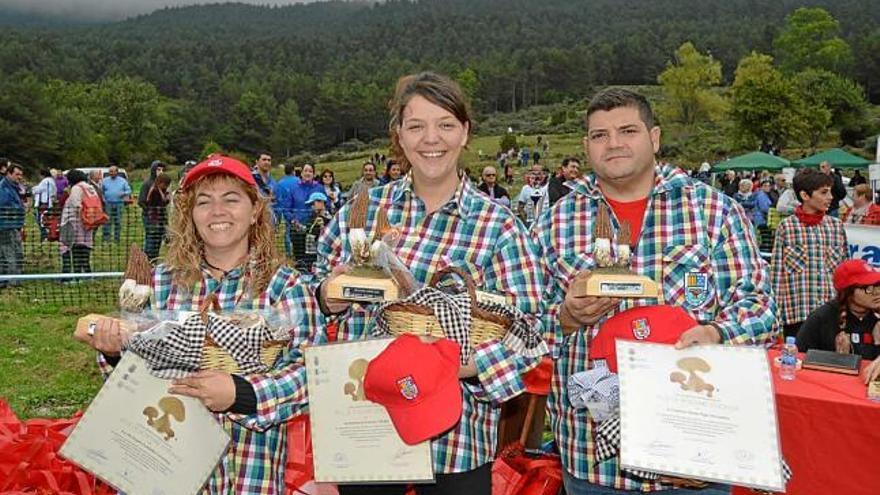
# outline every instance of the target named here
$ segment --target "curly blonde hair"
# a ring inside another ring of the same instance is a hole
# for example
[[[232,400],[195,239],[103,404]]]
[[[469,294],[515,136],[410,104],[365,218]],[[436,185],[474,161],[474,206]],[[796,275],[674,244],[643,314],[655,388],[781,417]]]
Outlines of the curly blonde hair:
[[[250,260],[245,268],[254,294],[262,293],[266,288],[271,278],[282,263],[274,241],[271,219],[267,200],[259,196],[256,189],[233,177],[222,174],[212,174],[204,177],[175,194],[169,227],[170,240],[167,254],[164,260],[165,264],[173,273],[173,281],[181,287],[190,288],[202,279],[200,267],[203,260],[203,242],[192,219],[192,213],[198,191],[203,187],[223,181],[229,181],[241,185],[256,210],[256,221],[250,228],[248,235],[248,242],[250,253]]]

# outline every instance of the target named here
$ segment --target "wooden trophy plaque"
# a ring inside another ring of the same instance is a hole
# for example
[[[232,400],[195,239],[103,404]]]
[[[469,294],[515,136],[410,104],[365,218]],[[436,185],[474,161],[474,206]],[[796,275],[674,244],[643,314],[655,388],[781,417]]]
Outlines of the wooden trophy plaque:
[[[371,239],[366,235],[366,220],[370,197],[365,189],[353,201],[350,214],[348,239],[351,250],[353,265],[352,269],[327,283],[327,297],[357,302],[373,303],[397,300],[399,296],[399,288],[393,277],[380,267],[374,265],[375,252],[374,247],[391,228],[384,209],[377,211],[375,232]]]
[[[380,269],[367,266],[356,266],[351,272],[338,276],[327,285],[327,297],[358,302],[379,302],[397,300],[399,296],[399,290],[393,279]]]
[[[588,296],[630,298],[658,298],[660,294],[658,284],[648,277],[632,272],[629,268],[631,256],[630,237],[630,226],[628,222],[622,222],[617,236],[617,243],[612,256],[612,232],[610,216],[606,204],[600,204],[597,219],[594,225],[594,256],[597,268],[591,271],[589,276],[572,284],[571,290],[575,296]]]

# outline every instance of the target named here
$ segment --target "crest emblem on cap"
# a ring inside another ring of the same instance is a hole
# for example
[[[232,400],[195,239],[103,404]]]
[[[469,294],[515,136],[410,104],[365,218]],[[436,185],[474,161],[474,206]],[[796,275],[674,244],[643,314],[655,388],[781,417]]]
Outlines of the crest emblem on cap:
[[[639,318],[632,321],[631,325],[633,334],[636,340],[643,340],[647,338],[651,333],[651,329],[647,318]]]
[[[214,159],[208,162],[208,166],[217,167],[215,166],[220,166],[223,164],[223,160],[218,158],[216,159]]]
[[[687,303],[692,306],[699,306],[706,302],[709,294],[708,285],[708,274],[696,271],[692,271],[686,274],[685,297]]]
[[[417,386],[412,376],[409,375],[403,378],[402,378],[397,381],[398,388],[402,396],[408,400],[413,400],[418,397],[419,391]]]

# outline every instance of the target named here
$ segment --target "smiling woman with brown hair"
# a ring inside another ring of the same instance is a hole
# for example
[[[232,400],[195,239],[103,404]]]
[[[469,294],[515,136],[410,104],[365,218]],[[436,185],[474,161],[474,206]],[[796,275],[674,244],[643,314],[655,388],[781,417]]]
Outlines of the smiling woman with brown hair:
[[[436,272],[448,267],[462,269],[472,277],[479,289],[504,295],[509,304],[526,314],[537,341],[539,324],[534,315],[539,311],[541,284],[533,247],[524,227],[510,211],[479,192],[460,169],[459,157],[469,138],[472,125],[469,109],[460,87],[447,77],[427,72],[400,78],[390,105],[390,132],[394,162],[409,172],[397,181],[370,189],[366,214],[366,231],[378,230],[378,212],[384,212],[395,236],[389,247],[420,283],[427,283]],[[504,346],[497,338],[477,344],[458,371],[462,413],[455,425],[431,439],[436,485],[415,485],[417,494],[491,494],[491,463],[494,458],[501,404],[524,390],[521,375],[538,362]],[[331,280],[352,258],[350,235],[352,231],[353,204],[346,204],[328,225],[318,244],[317,276]],[[377,304],[361,304],[322,297],[325,312],[336,314],[340,322],[338,340],[358,340],[368,338],[374,329]],[[404,494],[406,485],[347,486],[339,486],[342,495]]]

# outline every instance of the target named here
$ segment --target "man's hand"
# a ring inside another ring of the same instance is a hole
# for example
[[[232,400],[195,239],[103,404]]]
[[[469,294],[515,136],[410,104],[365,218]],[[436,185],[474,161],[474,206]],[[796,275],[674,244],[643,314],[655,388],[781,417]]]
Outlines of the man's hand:
[[[201,371],[188,377],[174,380],[169,389],[169,393],[193,397],[200,400],[210,411],[221,412],[230,408],[235,401],[236,395],[235,384],[231,374],[211,370],[209,371]]]
[[[711,325],[697,325],[684,332],[679,338],[675,345],[675,349],[683,349],[694,345],[719,344],[722,342],[722,338],[717,328]]]
[[[590,271],[582,271],[570,282],[569,289],[561,306],[559,314],[560,324],[565,335],[572,333],[583,326],[594,324],[620,304],[620,298],[588,296],[575,296],[570,288],[573,284],[578,283],[589,276]]]
[[[880,357],[878,357],[866,367],[864,374],[864,379],[865,385],[872,381],[880,379]]]
[[[340,313],[352,306],[350,301],[332,298],[327,298],[327,284],[339,276],[349,271],[351,269],[346,265],[340,265],[335,267],[334,267],[329,277],[322,282],[320,286],[320,292],[321,300],[328,311],[332,314]]]

